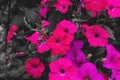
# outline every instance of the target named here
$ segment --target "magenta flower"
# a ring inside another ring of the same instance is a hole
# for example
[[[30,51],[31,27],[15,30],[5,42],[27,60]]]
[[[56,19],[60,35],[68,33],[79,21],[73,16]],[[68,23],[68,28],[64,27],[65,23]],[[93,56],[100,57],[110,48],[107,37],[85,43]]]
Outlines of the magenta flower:
[[[74,34],[76,31],[77,33],[78,27],[70,21],[68,20],[63,20],[57,24],[57,28],[61,29],[65,32],[67,33]]]
[[[107,4],[107,1],[105,0],[85,0],[85,7],[87,11],[91,11],[94,17],[95,16],[96,16],[97,13],[101,13],[105,8]]]
[[[7,42],[11,42],[10,41],[15,35],[15,31],[19,30],[18,29],[15,25],[12,25],[10,28],[10,29],[7,36]]]
[[[120,1],[118,0],[107,0],[108,4],[107,7],[108,15],[112,18],[116,18],[120,17]]]
[[[86,31],[91,28],[90,27],[88,24],[82,24],[81,26],[82,28],[82,32],[84,36],[86,32]]]
[[[59,59],[54,61],[49,64],[50,69],[49,76],[49,80],[75,80],[75,79],[77,76],[78,75],[78,71],[77,71],[76,67],[73,66],[71,61],[69,59],[65,58],[61,58]]]
[[[97,47],[102,47],[106,46],[108,42],[109,34],[105,29],[98,25],[95,25],[93,26],[85,32],[87,33],[85,34],[88,40],[90,46]]]
[[[26,72],[31,76],[35,78],[37,78],[41,77],[43,72],[45,68],[44,64],[36,57],[35,57],[31,59],[29,59],[26,63]]]
[[[51,24],[47,21],[46,20],[42,20],[42,24],[41,27],[44,28],[45,28],[49,25]]]
[[[38,53],[42,53],[51,49],[49,47],[46,43],[41,43],[41,44],[37,46],[37,51]]]
[[[70,0],[57,0],[57,1],[54,5],[55,8],[62,13],[66,13],[68,11],[68,7],[73,5],[71,1],[70,3]]]
[[[86,56],[84,54],[82,50],[80,50],[83,46],[83,42],[79,40],[75,40],[74,42],[73,40],[73,43],[70,49],[64,57],[70,59],[76,67],[81,67],[81,65],[87,62]]]
[[[39,44],[39,40],[40,32],[37,31],[35,32],[30,36],[24,38],[26,39],[32,43],[33,44],[38,45]]]
[[[118,65],[119,67],[119,62],[116,62],[117,57],[119,60],[120,52],[117,51],[113,45],[108,44],[106,47],[107,53],[105,61],[103,62],[103,66],[109,69],[117,69]],[[117,66],[117,67],[116,68],[116,66]]]
[[[99,72],[98,74],[98,72],[95,65],[91,63],[86,63],[84,64],[83,64],[79,70],[79,77],[81,77],[81,80],[104,80],[103,76],[102,75],[101,76]]]
[[[59,29],[56,29],[53,33],[53,34],[49,39],[48,37],[47,44],[51,49],[52,47],[52,53],[51,51],[52,55],[56,55],[61,54],[63,55],[66,54],[67,51],[69,51],[71,42],[72,42],[73,38],[74,37],[72,37],[68,34],[67,34],[63,31]],[[61,34],[62,34],[62,35],[61,36]]]
[[[44,6],[46,7],[42,7],[39,12],[40,16],[44,18],[46,18],[46,15],[49,9],[48,6]]]

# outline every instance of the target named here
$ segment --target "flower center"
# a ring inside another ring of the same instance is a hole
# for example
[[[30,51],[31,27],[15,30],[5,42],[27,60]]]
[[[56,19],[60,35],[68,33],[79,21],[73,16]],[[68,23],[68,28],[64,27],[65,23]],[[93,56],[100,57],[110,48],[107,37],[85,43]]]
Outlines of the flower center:
[[[85,79],[86,80],[91,80],[90,77],[87,76]]]
[[[79,61],[78,66],[81,67],[83,63],[81,61],[80,63]]]
[[[35,65],[32,67],[36,69],[38,67]]]
[[[99,34],[95,34],[95,37],[98,38],[99,36]]]
[[[111,10],[114,8],[112,5],[108,8]]]
[[[59,43],[61,41],[58,39],[57,38],[56,43]]]
[[[65,70],[64,69],[60,69],[60,73],[63,74],[65,73]]]
[[[62,6],[63,9],[67,8],[65,7],[67,6]]]
[[[76,59],[77,56],[76,51],[75,53],[74,51],[73,55]]]
[[[87,29],[83,28],[83,32],[86,32],[86,30]]]
[[[112,62],[114,60],[111,56],[110,61]]]
[[[67,33],[69,32],[68,29],[63,30]]]

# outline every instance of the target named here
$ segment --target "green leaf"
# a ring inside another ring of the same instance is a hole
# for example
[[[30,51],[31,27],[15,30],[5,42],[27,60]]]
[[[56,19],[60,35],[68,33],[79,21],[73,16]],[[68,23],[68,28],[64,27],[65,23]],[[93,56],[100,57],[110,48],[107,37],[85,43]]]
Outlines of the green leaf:
[[[108,32],[110,36],[111,39],[116,40],[116,38],[115,38],[113,30],[112,30],[107,26],[103,26]]]

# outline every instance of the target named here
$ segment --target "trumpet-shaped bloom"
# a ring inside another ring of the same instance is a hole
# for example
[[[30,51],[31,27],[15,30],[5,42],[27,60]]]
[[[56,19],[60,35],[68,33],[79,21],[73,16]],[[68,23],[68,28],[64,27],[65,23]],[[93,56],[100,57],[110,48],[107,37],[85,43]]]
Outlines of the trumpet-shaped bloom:
[[[48,46],[51,48],[52,48],[52,53],[51,51],[52,55],[56,55],[61,54],[63,55],[66,54],[67,51],[69,51],[71,42],[73,40],[73,36],[72,38],[69,34],[66,34],[63,30],[57,29],[53,32],[53,34],[47,41]]]
[[[103,47],[107,45],[109,36],[109,34],[105,29],[98,25],[95,25],[93,26],[85,32],[87,33],[85,34],[88,40],[90,46],[96,47],[100,46],[98,47]]]
[[[87,61],[86,57],[83,52],[84,51],[80,50],[83,46],[83,42],[80,40],[76,40],[74,41],[73,41],[70,49],[64,57],[70,59],[77,68],[78,66],[78,68],[82,66],[82,64],[86,63]]]
[[[38,53],[42,53],[49,50],[50,49],[48,45],[45,43],[41,43],[41,44],[37,46],[37,51]]]
[[[108,15],[112,18],[116,18],[120,17],[120,1],[118,0],[107,0],[108,4],[107,7]]]
[[[15,35],[15,31],[19,30],[18,29],[15,25],[12,25],[10,28],[10,29],[7,36],[7,42],[9,42]]]
[[[35,78],[37,78],[41,77],[43,72],[45,68],[44,64],[37,58],[35,57],[31,59],[29,59],[26,63],[26,72],[31,76]]]
[[[68,11],[68,7],[73,5],[71,1],[70,3],[70,0],[57,0],[57,1],[54,5],[55,8],[62,13],[66,13]]]
[[[46,18],[46,15],[49,9],[48,6],[44,6],[46,7],[42,7],[39,12],[40,16],[44,18]]]
[[[38,40],[39,40],[40,33],[37,31],[35,32],[30,36],[24,38],[26,39],[32,43],[33,44],[38,45],[39,44]]]
[[[79,75],[81,78],[81,80],[104,80],[103,76],[99,74],[95,65],[91,63],[86,63],[84,64],[83,64],[79,70]]]
[[[49,80],[75,80],[75,79],[77,76],[78,72],[76,68],[77,67],[74,67],[72,63],[69,59],[65,58],[61,58],[59,59],[54,61],[49,64],[50,69],[49,76]]]
[[[64,32],[69,33],[72,35],[73,34],[78,30],[78,27],[70,21],[68,20],[63,20],[57,24],[57,28],[62,29]]]
[[[85,6],[86,10],[91,11],[94,17],[95,15],[96,17],[96,13],[101,13],[105,8],[107,4],[107,1],[105,0],[85,0]]]
[[[108,44],[106,47],[107,53],[105,61],[103,62],[103,66],[109,69],[115,69],[119,68],[119,60],[120,52],[117,51],[113,45]]]
[[[45,28],[49,25],[51,24],[47,21],[46,20],[42,20],[42,24],[41,27],[44,28]]]

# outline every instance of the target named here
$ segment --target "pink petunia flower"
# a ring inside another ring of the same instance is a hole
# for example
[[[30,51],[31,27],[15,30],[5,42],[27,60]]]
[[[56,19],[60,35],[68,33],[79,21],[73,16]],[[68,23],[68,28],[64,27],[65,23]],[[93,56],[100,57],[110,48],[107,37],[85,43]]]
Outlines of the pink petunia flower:
[[[75,80],[76,76],[77,78],[78,73],[77,68],[73,66],[71,61],[69,59],[65,58],[61,58],[59,59],[54,61],[49,64],[50,69],[49,76],[49,80]]]
[[[10,29],[7,36],[7,42],[9,42],[15,35],[15,31],[19,30],[18,29],[15,25],[12,25],[10,28]]]
[[[117,69],[117,66],[119,69],[119,62],[115,62],[118,61],[115,59],[118,59],[119,61],[120,52],[117,51],[113,45],[108,44],[106,47],[107,53],[105,61],[104,60],[103,65],[105,68],[112,69]]]
[[[68,11],[68,7],[73,5],[72,1],[71,3],[70,0],[57,0],[57,1],[54,5],[55,8],[62,13],[66,13]]]
[[[42,24],[41,27],[44,28],[48,26],[49,25],[51,24],[47,21],[46,20],[42,20]]]
[[[37,46],[37,51],[38,53],[42,53],[49,50],[50,49],[48,45],[45,43],[41,43],[41,44]]]
[[[87,38],[90,46],[96,47],[100,46],[98,47],[103,47],[107,45],[109,36],[109,34],[105,29],[98,25],[95,25],[93,26],[89,29],[87,30],[85,35]]]
[[[37,31],[35,32],[30,36],[24,38],[26,39],[32,43],[33,44],[38,45],[39,44],[39,40],[38,42],[39,38],[40,34],[41,36],[40,32]]]
[[[29,59],[26,63],[26,72],[31,76],[35,78],[40,78],[41,77],[43,72],[45,68],[44,64],[38,59],[40,58],[35,57],[31,59]]]
[[[119,18],[120,16],[120,0],[107,0],[108,4],[106,8],[107,8],[108,14],[111,18]]]
[[[95,65],[91,63],[88,62],[88,63],[83,64],[79,70],[79,77],[81,77],[81,80],[104,80],[103,76],[99,74]]]
[[[68,20],[63,20],[61,21],[57,24],[57,28],[61,29],[65,32],[67,33],[74,34],[76,31],[77,33],[78,27],[70,21]]]
[[[97,13],[101,13],[105,8],[107,4],[107,1],[105,0],[85,0],[85,6],[86,10],[92,12],[93,16],[96,16]]]
[[[44,6],[46,7],[42,7],[39,12],[40,16],[44,18],[46,18],[46,15],[49,9],[48,6]]]
[[[88,24],[82,24],[81,26],[83,35],[85,35],[86,31],[91,28],[90,27]]]
[[[61,54],[63,55],[66,54],[67,50],[68,52],[70,48],[70,44],[73,39],[73,37],[72,37],[68,34],[66,34],[63,30],[57,29],[53,32],[53,34],[49,39],[48,37],[47,44],[51,49],[52,47],[52,53],[51,51],[52,55],[56,55]]]

